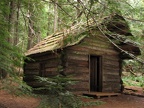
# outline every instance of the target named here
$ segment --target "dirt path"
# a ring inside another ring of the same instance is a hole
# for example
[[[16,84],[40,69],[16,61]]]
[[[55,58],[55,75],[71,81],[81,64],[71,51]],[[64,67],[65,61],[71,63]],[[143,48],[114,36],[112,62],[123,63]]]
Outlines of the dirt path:
[[[39,99],[34,98],[30,97],[19,97],[11,95],[6,92],[2,91],[0,91],[0,108],[37,108],[35,107],[39,105]]]
[[[115,97],[111,97],[99,99],[100,100],[104,102],[105,102],[105,104],[95,107],[88,107],[91,108],[144,108],[144,98],[135,96],[127,95],[122,95]]]
[[[93,106],[89,107],[86,108],[144,108],[144,97],[133,96],[129,95],[119,95],[121,96],[111,97],[106,97],[101,99],[97,99],[104,102],[106,103],[104,104],[99,106],[91,107]],[[0,108],[36,108],[36,105],[37,107],[39,103],[39,99],[34,98],[30,97],[16,97],[9,94],[3,91],[0,91]]]

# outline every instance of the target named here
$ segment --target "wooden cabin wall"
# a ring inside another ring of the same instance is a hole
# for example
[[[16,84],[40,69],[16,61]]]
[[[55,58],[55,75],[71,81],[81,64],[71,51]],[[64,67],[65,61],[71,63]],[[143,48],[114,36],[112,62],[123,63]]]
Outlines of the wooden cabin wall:
[[[120,62],[118,55],[112,56],[105,55],[104,57],[103,55],[103,91],[110,92],[110,91],[113,92],[121,92],[121,81],[120,83],[121,79],[120,81],[121,78],[120,73],[121,69]]]
[[[38,54],[30,56],[30,58],[33,60],[29,61],[24,61],[26,62],[24,66],[24,81],[25,81],[30,85],[34,87],[38,87],[42,85],[35,80],[35,76],[50,77],[54,76],[58,74],[57,69],[58,71],[58,66],[60,62],[59,55],[58,53],[41,53],[43,54]]]
[[[69,87],[74,91],[80,93],[87,92],[90,90],[90,78],[89,59],[89,55],[103,56],[102,57],[102,91],[109,92],[119,92],[121,88],[120,85],[120,78],[119,71],[120,73],[119,58],[119,53],[115,50],[113,45],[98,31],[97,31],[92,33],[94,34],[88,37],[87,37],[79,44],[69,47],[66,48],[67,52],[67,58],[66,69],[65,71],[67,75],[73,75],[73,78],[77,81],[79,81],[79,83],[74,86]]]
[[[70,85],[69,90],[75,92],[76,94],[80,94],[84,92],[88,92],[89,90],[89,70],[88,66],[89,66],[88,60],[88,56],[87,52],[79,51],[75,50],[78,48],[74,46],[75,47],[71,47],[67,48],[67,53],[66,51],[67,57],[67,59],[65,69],[65,74],[67,75],[71,75],[71,78],[75,81],[76,81],[78,82],[74,85]]]

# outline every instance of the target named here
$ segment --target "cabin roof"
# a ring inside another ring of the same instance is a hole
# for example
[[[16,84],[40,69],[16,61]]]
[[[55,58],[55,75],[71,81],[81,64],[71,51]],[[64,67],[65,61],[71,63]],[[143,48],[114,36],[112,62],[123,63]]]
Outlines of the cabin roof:
[[[48,36],[41,41],[33,47],[27,51],[25,55],[27,56],[30,55],[41,53],[48,51],[53,51],[55,50],[64,48],[70,46],[78,44],[79,42],[87,36],[89,35],[87,33],[90,29],[98,27],[103,24],[106,23],[107,23],[107,27],[111,32],[115,32],[125,34],[123,35],[128,36],[133,35],[130,33],[128,25],[124,19],[124,18],[116,14],[114,15],[112,15],[97,19],[95,19],[97,20],[91,19],[84,23],[79,23],[73,26],[68,29],[66,29],[60,32],[53,33],[53,34]],[[133,50],[138,52],[136,53],[140,53],[140,52],[139,48],[132,43],[128,44],[128,46]],[[124,28],[126,29],[123,29]]]

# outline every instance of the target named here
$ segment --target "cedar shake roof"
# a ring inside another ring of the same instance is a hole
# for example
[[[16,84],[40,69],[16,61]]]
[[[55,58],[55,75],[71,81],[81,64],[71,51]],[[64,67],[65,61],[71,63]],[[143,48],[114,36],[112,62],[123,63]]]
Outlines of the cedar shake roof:
[[[115,33],[121,34],[121,33],[126,36],[131,36],[133,35],[129,32],[129,28],[124,18],[116,14],[114,15],[107,16],[99,19],[93,20],[95,19],[91,19],[84,23],[79,23],[74,26],[73,26],[66,30],[64,30],[60,32],[55,33],[49,36],[48,36],[41,41],[32,48],[28,50],[25,54],[26,56],[35,54],[42,53],[48,51],[52,51],[63,48],[77,44],[89,34],[85,33],[87,32],[91,29],[95,27],[95,28],[99,26],[107,23],[108,21],[107,28],[108,30],[112,32],[117,32]],[[132,52],[136,52],[136,55],[139,55],[140,53],[140,51],[138,47],[131,43],[132,44],[128,44],[128,45]],[[113,23],[117,23],[115,24],[113,26]],[[124,28],[126,29],[123,29]]]

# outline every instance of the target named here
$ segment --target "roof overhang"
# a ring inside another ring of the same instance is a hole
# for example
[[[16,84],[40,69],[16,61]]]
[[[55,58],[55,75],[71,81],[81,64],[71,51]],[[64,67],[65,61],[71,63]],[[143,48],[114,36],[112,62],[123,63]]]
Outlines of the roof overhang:
[[[87,36],[89,35],[85,33],[88,31],[90,30],[88,29],[92,29],[104,24],[106,24],[107,28],[110,32],[112,32],[116,34],[121,34],[125,36],[132,36],[128,25],[124,18],[122,16],[115,14],[116,15],[112,15],[101,18],[94,21],[95,20],[91,19],[84,23],[80,23],[76,25],[69,28],[69,29],[58,32],[46,37],[45,39],[40,42],[32,48],[27,51],[25,55],[27,56],[32,55],[38,54],[50,51],[54,51],[58,49],[62,49],[69,46],[75,45],[77,44]],[[121,49],[136,56],[139,55],[140,55],[140,51],[139,47],[138,47],[132,43],[131,44],[127,43],[124,43],[120,42],[120,45],[118,45]],[[127,53],[122,52],[121,55],[122,58],[130,58]],[[115,40],[114,38],[111,40]]]

